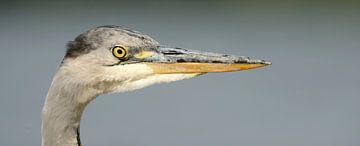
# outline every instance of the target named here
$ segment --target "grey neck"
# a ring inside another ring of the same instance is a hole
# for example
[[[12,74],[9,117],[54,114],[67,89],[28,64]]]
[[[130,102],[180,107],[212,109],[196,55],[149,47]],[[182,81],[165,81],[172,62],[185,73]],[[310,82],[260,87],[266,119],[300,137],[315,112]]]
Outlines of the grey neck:
[[[86,106],[90,100],[80,100],[83,99],[92,99],[96,97],[96,94],[92,94],[83,87],[78,85],[74,85],[70,83],[66,83],[65,79],[58,75],[55,75],[53,82],[50,88],[43,108],[42,117],[42,146],[81,146],[79,131],[81,116]]]

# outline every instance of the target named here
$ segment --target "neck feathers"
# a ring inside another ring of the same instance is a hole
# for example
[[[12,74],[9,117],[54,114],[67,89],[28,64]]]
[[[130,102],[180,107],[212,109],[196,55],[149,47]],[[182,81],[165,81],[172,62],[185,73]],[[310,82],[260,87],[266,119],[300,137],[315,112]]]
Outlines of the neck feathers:
[[[42,146],[81,146],[79,131],[81,116],[83,112],[85,107],[91,100],[97,96],[94,92],[88,91],[84,86],[67,82],[67,78],[59,71],[55,76],[51,86],[50,87],[43,109],[42,116]],[[84,98],[89,99],[84,101]]]

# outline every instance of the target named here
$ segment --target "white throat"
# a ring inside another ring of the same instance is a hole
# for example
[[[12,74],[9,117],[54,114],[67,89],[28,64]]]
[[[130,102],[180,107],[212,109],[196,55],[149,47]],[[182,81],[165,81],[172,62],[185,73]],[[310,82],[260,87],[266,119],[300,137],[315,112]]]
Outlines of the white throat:
[[[141,76],[134,74],[134,77],[129,77],[120,79],[118,78],[124,76],[114,76],[114,79],[106,78],[98,80],[92,83],[86,82],[78,82],[82,80],[86,80],[88,78],[81,78],[81,76],[87,76],[75,67],[71,67],[70,65],[61,66],[55,75],[44,104],[42,115],[42,146],[81,146],[79,131],[81,116],[87,104],[99,95],[111,92],[124,92],[142,88],[153,84],[170,82],[190,78],[199,74],[164,74],[160,75],[152,74],[146,74],[146,76]],[[146,66],[140,65],[135,68],[146,68]],[[110,73],[110,71],[105,71],[106,73]],[[130,70],[130,66],[126,68]],[[115,73],[115,69],[111,71]]]

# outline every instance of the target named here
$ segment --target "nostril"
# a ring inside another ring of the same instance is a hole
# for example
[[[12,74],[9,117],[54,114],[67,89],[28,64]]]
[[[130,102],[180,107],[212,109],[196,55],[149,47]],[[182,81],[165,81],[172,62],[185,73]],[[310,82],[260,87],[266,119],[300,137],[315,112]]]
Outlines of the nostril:
[[[170,50],[166,52],[163,52],[163,54],[168,55],[179,55],[184,54],[184,53],[176,51]]]

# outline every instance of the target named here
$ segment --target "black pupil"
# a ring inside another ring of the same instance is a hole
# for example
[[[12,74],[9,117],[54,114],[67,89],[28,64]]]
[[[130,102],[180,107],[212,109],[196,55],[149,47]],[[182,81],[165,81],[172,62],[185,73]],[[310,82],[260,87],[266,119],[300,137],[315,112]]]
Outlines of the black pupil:
[[[119,54],[123,54],[123,53],[122,49],[117,49],[117,53]]]

